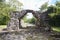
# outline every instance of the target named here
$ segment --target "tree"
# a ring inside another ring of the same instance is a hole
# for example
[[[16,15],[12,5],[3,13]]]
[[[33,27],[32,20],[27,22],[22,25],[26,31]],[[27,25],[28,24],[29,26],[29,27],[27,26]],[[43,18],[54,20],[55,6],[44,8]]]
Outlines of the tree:
[[[16,10],[20,11],[21,10],[21,6],[23,6],[23,4],[17,0],[9,0],[9,2],[8,2],[10,6],[16,8]]]
[[[48,10],[50,9],[50,11],[53,10],[52,13],[49,14],[50,18],[50,21],[49,22],[51,26],[60,27],[60,4],[59,6],[60,2],[60,1],[57,1],[55,4],[55,6],[50,6],[49,5]]]
[[[55,27],[60,26],[60,20],[59,22],[60,18],[60,1],[57,1],[55,4],[55,6],[51,5],[49,7],[47,3],[46,3],[41,6],[40,11],[42,11],[46,9],[48,9],[46,10],[50,13],[48,14],[50,19],[49,24],[52,26],[57,26]]]
[[[60,7],[60,1],[56,1],[56,6]]]
[[[28,23],[35,24],[35,18],[33,16],[31,19],[27,19],[26,22]]]
[[[40,11],[46,10],[44,9],[47,9],[48,5],[48,2],[44,3],[41,7],[40,9],[39,7]]]
[[[10,2],[14,1],[15,2],[14,0],[12,0],[7,3],[4,1],[3,0],[0,0],[0,25],[4,25],[7,24],[8,21],[9,21],[10,17],[9,17],[10,16],[9,13],[11,11],[17,10],[17,8],[11,5]],[[22,6],[22,2],[21,5],[19,7],[21,7]],[[14,4],[15,6],[19,6]],[[18,2],[16,2],[17,4]],[[16,0],[17,1],[17,0]],[[13,4],[13,3],[12,3]]]
[[[9,10],[9,5],[4,3],[6,2],[2,0],[0,2],[0,24],[6,24],[7,21],[5,20],[9,20],[5,18],[7,17],[8,19],[8,15],[7,14],[9,13],[7,13]]]

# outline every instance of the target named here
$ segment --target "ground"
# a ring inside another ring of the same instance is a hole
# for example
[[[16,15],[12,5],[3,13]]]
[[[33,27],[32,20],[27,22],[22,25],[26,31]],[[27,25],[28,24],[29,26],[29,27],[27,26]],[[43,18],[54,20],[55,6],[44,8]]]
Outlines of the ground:
[[[53,30],[56,31],[60,32],[60,27],[52,27]],[[5,28],[6,28],[6,25],[0,25],[0,31]]]
[[[5,28],[6,28],[6,25],[0,25],[0,31]]]

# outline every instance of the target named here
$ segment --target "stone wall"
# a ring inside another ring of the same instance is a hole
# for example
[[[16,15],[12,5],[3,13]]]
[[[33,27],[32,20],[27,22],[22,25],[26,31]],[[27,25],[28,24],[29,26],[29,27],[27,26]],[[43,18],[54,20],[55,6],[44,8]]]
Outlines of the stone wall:
[[[18,12],[20,11],[14,11],[10,13],[10,20],[7,26],[7,30],[18,30],[23,27],[21,25],[21,20],[26,14],[31,12],[35,18],[36,18],[38,22],[36,22],[37,24],[36,23],[37,28],[39,24],[40,25],[39,20],[39,14],[41,14],[37,12],[32,10],[21,10],[23,11]],[[39,26],[39,27],[40,27],[40,26]]]
[[[17,29],[22,28],[21,23],[21,19],[28,13],[32,13],[35,18],[37,19],[35,24],[37,28],[44,27],[46,27],[47,30],[50,30],[51,28],[52,27],[48,24],[48,20],[45,19],[48,19],[48,13],[46,12],[40,13],[39,11],[27,10],[21,10],[23,11],[18,12],[20,11],[14,11],[10,13],[10,18],[11,16],[10,21],[7,26],[8,31],[9,29],[12,30],[19,30]]]

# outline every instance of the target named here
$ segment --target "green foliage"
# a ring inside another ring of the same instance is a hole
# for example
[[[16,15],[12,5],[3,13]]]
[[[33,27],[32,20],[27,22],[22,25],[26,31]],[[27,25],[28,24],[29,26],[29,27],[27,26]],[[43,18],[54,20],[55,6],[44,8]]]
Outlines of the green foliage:
[[[3,2],[0,2],[0,25],[5,24],[6,24],[6,20],[8,19],[5,18],[9,16],[7,15],[9,10],[9,6]]]
[[[39,7],[40,11],[46,10],[44,9],[47,9],[48,5],[48,2],[44,3],[41,7],[40,9]]]
[[[51,26],[60,27],[60,15],[54,15],[53,17],[49,17],[52,19],[50,19],[49,23]]]
[[[6,0],[0,0],[0,2],[4,2]]]
[[[56,4],[56,6],[60,7],[60,1],[57,1]]]
[[[35,18],[33,17],[29,19],[26,18],[26,15],[23,20],[24,20],[25,23],[28,23],[35,24]]]
[[[52,26],[59,27],[60,27],[60,5],[59,7],[60,2],[56,2],[56,5],[55,3],[56,6],[51,6],[47,9],[53,10],[52,13],[49,14],[50,18],[49,24]]]
[[[9,21],[10,18],[9,16],[10,16],[9,13],[11,11],[17,10],[18,9],[10,4],[10,2],[12,2],[13,0],[10,1],[6,3],[5,1],[2,0],[2,1],[0,1],[0,25],[4,25],[7,24],[8,21]],[[19,6],[14,4],[15,6]],[[22,4],[19,7],[21,7],[22,6]],[[18,2],[16,2],[17,4]],[[17,0],[16,0],[17,1]],[[13,3],[12,3],[13,4]]]
[[[9,5],[12,7],[16,8],[15,12],[17,9],[18,11],[21,10],[21,6],[23,6],[23,4],[17,0],[9,0]]]
[[[51,5],[52,6],[50,6],[47,8],[49,13],[56,13],[57,8],[56,7]]]
[[[56,1],[55,6],[51,5],[49,7],[47,3],[46,3],[41,6],[40,11],[42,11],[46,9],[47,9],[48,13],[49,11],[49,16],[50,18],[49,23],[51,26],[60,27],[60,1]]]
[[[35,24],[35,18],[34,17],[28,20],[27,21],[28,23]]]
[[[27,17],[25,17],[29,15],[25,15],[22,19],[23,19],[25,23],[27,21]]]

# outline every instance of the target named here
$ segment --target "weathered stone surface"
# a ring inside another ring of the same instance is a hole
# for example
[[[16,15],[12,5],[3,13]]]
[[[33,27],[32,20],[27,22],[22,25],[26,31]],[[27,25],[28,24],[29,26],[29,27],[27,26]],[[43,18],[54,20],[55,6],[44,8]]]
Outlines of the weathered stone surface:
[[[60,38],[53,38],[53,37],[51,37],[51,34],[55,34],[53,32],[51,32],[51,26],[48,24],[48,20],[49,20],[48,14],[49,12],[48,11],[45,11],[45,12],[33,11],[33,10],[23,10],[19,12],[19,11],[14,11],[10,13],[10,16],[11,17],[10,20],[7,26],[7,30],[14,30],[9,32],[9,31],[4,31],[2,33],[0,33],[0,40],[60,40]],[[27,31],[25,31],[27,29],[19,30],[19,27],[20,29],[23,27],[21,26],[21,19],[24,17],[24,15],[26,15],[26,14],[31,12],[33,15],[37,20],[36,20],[36,24],[35,24],[37,28],[32,29],[30,28]],[[19,31],[16,31],[16,30],[19,30]],[[60,33],[58,33],[60,35]],[[55,32],[56,33],[56,32]]]
[[[10,21],[7,26],[8,31],[9,29],[12,30],[19,30],[17,29],[22,28],[21,23],[21,19],[28,13],[32,13],[35,18],[37,19],[35,24],[37,28],[44,27],[45,29],[46,30],[50,30],[51,28],[51,27],[48,23],[48,19],[47,21],[48,17],[48,12],[47,11],[45,12],[40,13],[39,11],[27,10],[21,10],[23,11],[18,12],[20,11],[14,11],[10,13],[10,18],[11,16]],[[47,28],[45,28],[45,27],[46,27]]]
[[[7,26],[7,30],[18,30],[19,28],[19,22],[18,17],[19,19],[18,15],[19,17],[19,12],[12,12],[10,16],[11,17],[9,22]]]
[[[11,32],[13,33],[10,32],[6,34],[2,34],[4,35],[0,36],[1,40],[48,40],[49,37],[48,32],[46,35],[45,32],[41,32],[41,30],[39,29],[34,29],[30,30],[32,29],[28,30],[30,29],[26,30],[28,31],[22,30],[19,32]],[[37,31],[36,32],[36,30],[37,30]]]
[[[48,21],[44,21],[48,18],[48,13],[46,12],[40,13],[39,11],[27,10],[21,10],[23,11],[18,12],[20,11],[14,11],[10,13],[10,18],[11,16],[10,21],[7,26],[7,30],[20,30],[18,29],[22,28],[21,23],[21,19],[28,13],[32,13],[35,18],[37,19],[35,24],[36,26],[36,28],[40,29],[38,30],[31,30],[30,28],[30,31],[25,31],[25,30],[18,33],[19,32],[13,33],[8,33],[2,36],[4,39],[1,40],[48,40],[48,36],[49,38],[50,36],[46,34],[50,33],[51,30],[49,29],[52,28],[48,25]]]
[[[10,13],[10,18],[11,16],[10,21],[7,26],[8,31],[9,29],[12,30],[17,30],[15,29],[19,30],[17,29],[22,28],[21,24],[21,20],[26,14],[31,12],[32,13],[35,18],[36,16],[36,18],[38,22],[36,23],[39,24],[35,26],[39,27],[37,26],[41,24],[40,23],[38,20],[39,20],[39,14],[41,14],[37,11],[29,10],[21,10],[23,11],[18,12],[20,11],[14,11]]]

